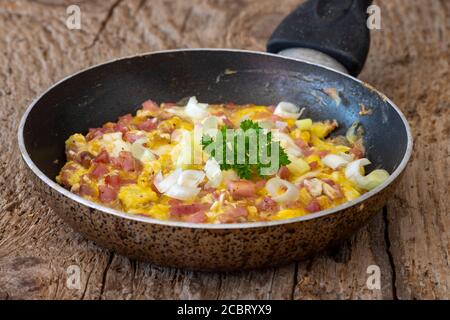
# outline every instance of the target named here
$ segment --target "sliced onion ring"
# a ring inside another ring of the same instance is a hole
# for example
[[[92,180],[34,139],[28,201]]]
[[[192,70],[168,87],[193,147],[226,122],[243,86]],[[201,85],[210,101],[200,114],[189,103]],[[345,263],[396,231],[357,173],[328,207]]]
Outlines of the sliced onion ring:
[[[389,176],[388,172],[380,169],[372,171],[371,173],[365,176],[361,175],[360,167],[367,165],[371,163],[367,158],[363,158],[350,162],[347,166],[345,172],[345,176],[350,180],[356,184],[360,189],[370,190],[376,187],[386,180]]]
[[[297,200],[299,196],[299,190],[295,185],[288,181],[279,178],[279,177],[275,177],[269,180],[268,180],[266,184],[266,188],[268,192],[271,196],[274,201],[279,202],[293,202]],[[285,189],[284,193],[280,194],[280,189]]]

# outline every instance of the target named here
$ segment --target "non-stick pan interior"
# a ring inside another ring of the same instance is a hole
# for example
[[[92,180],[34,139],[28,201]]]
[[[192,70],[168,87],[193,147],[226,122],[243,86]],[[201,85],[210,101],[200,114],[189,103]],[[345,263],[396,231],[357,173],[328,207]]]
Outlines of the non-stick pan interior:
[[[64,141],[72,134],[77,132],[86,133],[89,127],[97,127],[108,121],[116,121],[118,116],[136,111],[144,100],[151,99],[158,102],[175,102],[185,97],[196,95],[200,102],[214,103],[233,102],[239,104],[252,103],[268,105],[276,104],[280,101],[289,101],[306,108],[303,116],[316,120],[335,119],[342,125],[338,133],[342,133],[358,118],[365,129],[365,143],[369,157],[373,163],[373,167],[382,167],[391,172],[399,165],[406,152],[408,136],[405,125],[397,111],[382,97],[362,84],[344,75],[311,64],[271,55],[239,51],[217,50],[181,50],[162,53],[156,53],[120,60],[95,67],[68,78],[52,88],[35,103],[26,120],[23,132],[25,145],[30,157],[37,167],[53,180],[65,162]],[[341,100],[339,104],[326,91],[330,88],[336,88]],[[360,114],[362,104],[368,112],[365,116]]]

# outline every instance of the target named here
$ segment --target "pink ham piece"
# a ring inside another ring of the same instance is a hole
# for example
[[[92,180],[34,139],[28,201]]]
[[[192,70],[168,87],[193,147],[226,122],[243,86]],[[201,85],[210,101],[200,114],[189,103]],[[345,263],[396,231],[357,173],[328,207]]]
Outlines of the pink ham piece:
[[[304,156],[306,157],[311,155],[312,153],[313,155],[313,151],[311,148],[308,144],[308,143],[301,139],[295,139],[294,141],[297,146],[299,146],[302,151],[303,155]]]
[[[173,202],[171,202],[170,213],[172,215],[176,216],[187,215],[206,211],[211,207],[211,203],[201,203],[185,204]]]
[[[364,152],[365,154],[364,148],[360,145],[356,143],[355,143],[351,149],[350,148],[350,152],[354,157],[355,159],[359,159],[364,157]]]
[[[320,150],[322,151],[318,151],[317,153],[321,159],[322,158],[325,157],[329,152],[325,150]]]
[[[102,163],[106,164],[109,163],[110,160],[108,152],[106,150],[102,150],[94,159],[93,161],[97,163]]]
[[[137,125],[137,127],[139,130],[143,130],[149,132],[153,130],[157,127],[157,118],[151,118],[153,119],[148,119],[141,123]]]
[[[233,198],[234,199],[238,199],[255,197],[256,196],[255,185],[253,182],[245,180],[241,180],[237,181],[231,181],[228,185],[228,190]]]
[[[118,120],[117,124],[124,125],[128,125],[133,119],[133,118],[132,114],[128,113],[128,114],[122,116],[118,118]]]
[[[311,161],[313,162],[309,163],[310,168],[313,169],[317,168],[318,164],[318,162],[316,161]]]
[[[225,125],[229,128],[234,128],[234,124],[231,121],[231,120],[226,117],[222,117],[224,118],[222,120]]]
[[[94,166],[93,170],[89,173],[89,176],[93,178],[98,179],[100,178],[108,172],[108,169],[105,164],[101,163],[96,163]]]
[[[123,137],[124,140],[130,143],[133,143],[139,139],[144,138],[145,138],[145,135],[141,133],[137,133],[129,132],[129,131],[125,133]]]
[[[142,105],[143,110],[158,112],[160,111],[160,109],[158,105],[155,102],[151,100],[146,100]]]
[[[225,213],[219,216],[219,219],[221,223],[233,223],[246,221],[248,214],[247,209],[244,207],[235,207],[237,208],[232,208],[228,209]]]
[[[78,189],[78,194],[81,196],[86,196],[95,197],[95,190],[90,186],[86,184],[81,184],[79,190]]]
[[[266,195],[261,201],[256,204],[256,208],[257,208],[259,212],[274,212],[278,210],[278,205],[271,197],[267,196]]]
[[[182,217],[182,221],[194,223],[203,223],[207,222],[207,217],[205,213],[206,212],[201,211],[190,215],[184,216]]]
[[[136,183],[136,180],[130,179],[124,179],[120,177],[120,176],[116,174],[117,175],[110,175],[105,177],[105,183],[109,186],[115,189],[119,189],[120,187],[124,185]]]
[[[94,155],[87,151],[82,151],[77,157],[77,162],[81,164],[85,169],[89,168],[94,157]]]
[[[264,188],[267,182],[267,180],[263,179],[259,180],[255,183],[255,186],[256,190],[260,190]]]
[[[321,209],[320,205],[317,200],[314,199],[309,202],[310,203],[306,206],[306,210],[311,213],[320,211]]]
[[[280,168],[278,172],[278,175],[281,179],[288,180],[289,176],[290,178],[290,173],[289,169],[285,166],[284,166]]]
[[[99,187],[99,193],[100,191],[99,197],[101,202],[104,203],[110,203],[114,201],[117,197],[117,190],[113,188],[106,185],[102,185],[100,186]]]
[[[122,169],[127,172],[136,172],[140,170],[141,166],[139,160],[135,159],[130,152],[126,151],[122,151],[119,153],[119,157],[113,158],[112,158],[111,162],[112,162],[114,166]]]
[[[87,135],[86,136],[86,140],[89,141],[93,140],[93,139],[101,136],[108,131],[107,130],[106,128],[90,128]]]

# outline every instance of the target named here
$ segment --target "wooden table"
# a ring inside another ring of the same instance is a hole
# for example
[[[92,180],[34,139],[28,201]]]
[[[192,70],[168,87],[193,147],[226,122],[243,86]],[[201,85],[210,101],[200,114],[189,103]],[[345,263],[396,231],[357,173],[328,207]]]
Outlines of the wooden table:
[[[31,100],[57,80],[78,70],[113,58],[147,51],[186,47],[222,47],[264,50],[266,40],[277,23],[298,4],[299,0],[197,0],[193,1],[129,0],[89,1],[37,0],[1,0],[0,6],[0,298],[101,299],[160,299],[169,298],[198,299],[248,298],[253,299],[395,299],[450,298],[449,245],[450,223],[449,199],[450,99],[450,0],[381,0],[375,2],[381,7],[382,29],[373,31],[370,54],[361,78],[377,87],[395,101],[406,115],[413,129],[415,144],[412,158],[399,189],[389,202],[385,210],[374,217],[372,221],[338,249],[320,254],[310,260],[276,268],[240,273],[203,273],[163,268],[125,258],[109,252],[82,238],[61,221],[34,191],[33,185],[25,177],[16,142],[16,131],[20,117]],[[80,5],[82,30],[69,30],[66,26],[66,7],[74,2]],[[81,273],[81,289],[69,289],[66,284],[69,265],[79,265]],[[381,289],[370,290],[366,284],[368,276],[367,267],[378,265],[381,273]]]

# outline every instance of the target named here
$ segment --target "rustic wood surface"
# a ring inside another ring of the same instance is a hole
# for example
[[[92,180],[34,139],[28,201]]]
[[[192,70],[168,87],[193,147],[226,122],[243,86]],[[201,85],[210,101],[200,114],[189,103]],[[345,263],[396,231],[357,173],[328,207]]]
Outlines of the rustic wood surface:
[[[450,223],[449,201],[450,101],[450,0],[385,0],[374,1],[381,7],[382,29],[373,31],[370,54],[361,78],[383,91],[404,111],[412,126],[415,143],[413,156],[399,189],[385,209],[353,237],[337,249],[323,253],[310,260],[276,268],[240,273],[203,273],[163,268],[125,258],[102,249],[78,235],[62,222],[33,190],[33,186],[25,177],[16,142],[16,131],[21,114],[32,99],[58,79],[91,65],[113,58],[140,52],[183,47],[226,47],[264,50],[265,42],[276,24],[298,4],[300,0],[216,0],[174,1],[152,0],[69,1],[60,0],[1,0],[0,8],[0,298],[53,299],[126,299],[202,298],[217,299],[238,298],[261,299],[398,299],[450,298],[449,245]],[[79,4],[82,12],[82,30],[69,30],[66,26],[66,7],[73,3]],[[381,270],[381,289],[370,290],[366,285],[367,267],[376,264]],[[81,290],[66,287],[67,269],[71,264],[81,267]]]

